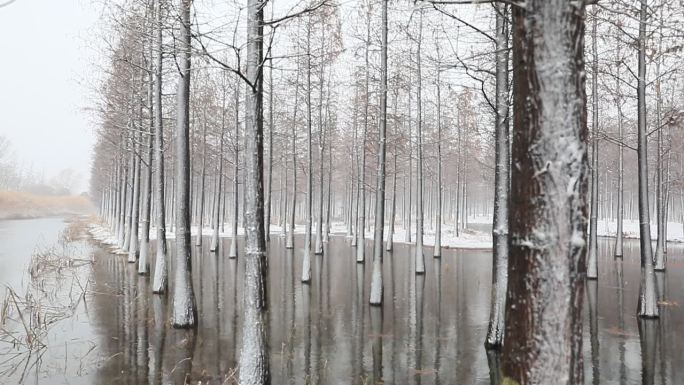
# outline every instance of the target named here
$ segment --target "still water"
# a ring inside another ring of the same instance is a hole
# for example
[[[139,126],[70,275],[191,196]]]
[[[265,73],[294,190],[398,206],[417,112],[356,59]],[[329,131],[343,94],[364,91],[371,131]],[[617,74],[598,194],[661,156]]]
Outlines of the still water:
[[[412,273],[411,248],[397,243],[394,252],[385,256],[385,303],[382,309],[368,307],[371,262],[356,264],[354,251],[344,237],[332,237],[323,255],[313,258],[311,285],[300,284],[302,238],[294,251],[284,248],[284,239],[273,235],[269,257],[270,353],[273,384],[492,384],[491,371],[499,357],[486,354],[483,344],[488,318],[492,252],[472,250],[444,250],[442,259],[431,258],[431,249],[426,248],[426,275],[417,277]],[[89,291],[77,315],[58,330],[72,339],[63,346],[48,348],[54,351],[38,365],[32,366],[33,374],[23,379],[27,383],[55,384],[68,383],[99,384],[234,383],[242,317],[241,291],[244,269],[242,258],[230,259],[222,254],[231,244],[225,238],[219,255],[209,254],[207,238],[201,251],[197,247],[193,256],[194,288],[200,315],[198,331],[173,330],[168,323],[169,308],[166,298],[150,295],[149,278],[138,276],[124,256],[116,255],[90,241],[87,248],[96,262],[91,266]],[[639,280],[638,242],[626,241],[624,260],[614,259],[610,253],[612,240],[601,240],[600,280],[587,283],[584,316],[584,358],[587,384],[681,384],[684,379],[684,356],[679,352],[684,345],[684,314],[680,305],[684,300],[684,247],[669,245],[668,273],[657,276],[661,298],[661,320],[640,322],[635,317]],[[15,373],[8,383],[17,383]],[[369,241],[366,256],[372,255]]]

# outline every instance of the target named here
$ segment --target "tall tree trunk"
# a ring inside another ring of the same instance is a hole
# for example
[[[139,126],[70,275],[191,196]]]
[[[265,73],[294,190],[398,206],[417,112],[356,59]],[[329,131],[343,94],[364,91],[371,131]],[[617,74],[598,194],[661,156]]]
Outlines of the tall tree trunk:
[[[196,246],[202,246],[202,239],[204,223],[205,199],[206,194],[205,190],[206,182],[206,175],[207,145],[206,136],[207,138],[206,129],[207,121],[206,116],[206,112],[205,110],[202,123],[202,135],[203,139],[202,144],[202,165],[199,184],[198,203],[198,228],[196,240]]]
[[[295,84],[295,99],[293,117],[291,132],[291,155],[293,175],[292,178],[292,194],[290,208],[290,224],[286,242],[286,248],[290,249],[294,249],[294,236],[296,224],[295,222],[296,218],[296,207],[297,185],[297,170],[296,135],[297,117],[299,97],[300,66],[298,61]]]
[[[620,68],[622,63],[618,62],[616,70],[616,100],[618,132],[619,137],[618,140],[620,144],[618,155],[618,180],[616,226],[616,237],[614,251],[614,257],[623,257],[623,245],[624,233],[623,229],[624,213],[624,147],[622,143],[624,139],[623,130],[622,99],[621,91]],[[620,61],[622,59],[620,46],[618,43],[617,51],[617,55]]]
[[[144,183],[142,187],[142,236],[140,242],[140,248],[138,266],[138,273],[142,275],[149,275],[149,249],[151,214],[151,197],[153,140],[154,124],[154,80],[153,49],[151,38],[147,40],[148,50],[147,66],[148,70],[147,74],[148,78],[147,87],[148,124],[149,126],[146,135],[146,149],[144,165],[145,165]],[[150,18],[154,13],[153,2],[149,2],[148,15]],[[150,37],[153,35],[154,29],[151,24],[145,27]]]
[[[324,84],[324,62],[323,62],[325,54],[325,26],[322,27],[321,54],[319,91],[318,116],[318,125],[319,133],[318,137],[319,155],[319,197],[318,201],[319,205],[318,210],[318,216],[316,226],[316,237],[314,254],[318,255],[323,255],[323,213],[324,203],[323,198],[324,182],[324,157],[325,135],[323,121],[323,106]]]
[[[382,305],[383,299],[383,247],[385,195],[386,150],[387,111],[388,65],[387,61],[388,45],[388,0],[383,0],[382,5],[381,38],[381,67],[380,90],[380,106],[378,156],[377,177],[376,192],[374,245],[372,279],[371,277],[370,305]]]
[[[641,259],[641,269],[640,290],[637,313],[639,317],[648,318],[656,318],[659,314],[655,284],[655,274],[651,241],[648,193],[648,167],[647,144],[646,95],[646,32],[648,6],[646,0],[641,0],[638,46],[638,85],[637,90],[638,96],[637,100],[638,122],[638,146],[637,151],[638,161],[639,215]]]
[[[270,230],[272,206],[272,182],[273,154],[274,116],[273,110],[274,104],[273,64],[272,59],[269,59],[269,96],[268,94],[269,111],[268,120],[269,118],[268,131],[269,129],[268,138],[268,170],[266,182],[267,186],[265,202],[265,238],[268,243],[270,240]]]
[[[655,81],[656,101],[657,153],[656,176],[656,214],[657,236],[656,248],[654,257],[655,271],[664,271],[666,268],[666,257],[665,248],[666,234],[665,229],[666,205],[663,177],[663,161],[662,108],[661,77],[662,47],[662,27],[663,23],[662,16],[662,10],[664,6],[663,4],[660,9],[661,15],[661,19],[659,23],[659,32],[660,32],[658,53],[659,57],[656,61]]]
[[[306,58],[307,62],[307,67],[306,71],[307,77],[307,94],[306,98],[307,110],[307,188],[306,206],[305,241],[303,258],[302,283],[309,283],[311,279],[311,252],[312,210],[313,210],[312,203],[313,195],[312,191],[313,179],[312,150],[312,105],[311,96],[312,92],[311,77],[311,34],[313,26],[310,15],[307,24]]]
[[[416,199],[416,235],[415,258],[415,274],[424,274],[425,268],[424,263],[423,240],[423,227],[424,223],[423,206],[423,164],[422,141],[422,68],[421,52],[423,25],[423,9],[421,8],[419,15],[419,30],[416,54],[417,58],[417,148]]]
[[[223,94],[222,105],[221,132],[219,142],[219,154],[218,152],[219,162],[218,173],[216,186],[216,190],[214,194],[213,225],[213,231],[212,240],[210,248],[210,252],[218,252],[220,243],[219,235],[220,229],[220,224],[222,221],[220,220],[221,208],[222,186],[223,182],[223,155],[224,143],[225,121],[225,107],[226,99],[224,90]]]
[[[178,95],[176,135],[176,170],[178,189],[176,201],[176,258],[174,284],[172,300],[172,323],[174,327],[179,328],[195,327],[197,322],[197,314],[192,279],[191,248],[190,203],[190,170],[189,137],[189,112],[191,64],[191,27],[190,12],[192,0],[180,0],[180,6],[181,26],[179,39],[177,43],[178,57],[178,63],[180,74],[177,91]]]
[[[585,3],[560,0],[528,0],[524,7],[513,7],[513,47],[514,63],[525,63],[514,65],[514,124],[511,184],[509,255],[509,282],[507,294],[503,365],[504,383],[519,384],[583,384],[582,351],[582,312],[586,249],[587,136],[585,78],[583,54]]]
[[[369,60],[371,32],[370,26],[371,22],[370,20],[371,16],[369,8],[366,15],[366,24],[367,28],[366,35],[365,49],[364,53],[365,57],[364,96],[364,112],[363,135],[361,153],[360,171],[359,194],[359,215],[357,227],[357,254],[356,259],[357,263],[363,263],[365,259],[366,203],[366,149],[369,120],[370,86],[370,64]]]
[[[594,11],[592,19],[592,81],[591,85],[592,89],[592,125],[591,144],[592,148],[591,163],[591,196],[590,227],[589,244],[587,258],[587,279],[598,279],[598,250],[597,229],[599,190],[598,149],[598,71],[597,33],[598,12]]]
[[[140,154],[142,146],[134,144],[133,148],[134,158],[134,169],[132,185],[133,187],[133,191],[131,203],[131,217],[129,229],[130,229],[128,256],[128,262],[133,263],[137,262],[139,253],[139,224],[140,202],[140,191],[141,163]],[[142,134],[137,134],[134,142],[141,143]],[[143,128],[141,124],[139,128]]]
[[[509,84],[508,71],[509,67],[508,40],[508,27],[509,21],[508,6],[499,3],[495,4],[496,20],[496,121],[495,138],[496,152],[493,227],[492,231],[493,245],[492,282],[489,324],[484,347],[488,349],[502,347],[504,340],[506,295],[508,284],[508,247],[509,221],[508,217],[510,184],[509,121]]]
[[[245,137],[246,141],[245,162],[245,221],[244,225],[246,236],[244,299],[244,317],[238,373],[238,383],[244,385],[270,385],[269,357],[266,333],[268,329],[267,306],[268,295],[267,290],[267,265],[264,223],[263,152],[263,8],[265,4],[260,0],[248,0],[247,19],[247,45],[246,76],[251,84],[246,95]]]
[[[386,251],[392,252],[393,248],[393,240],[395,228],[396,216],[397,183],[397,146],[396,142],[397,138],[397,130],[398,122],[395,120],[398,115],[398,94],[395,94],[393,110],[395,118],[393,134],[395,142],[393,149],[393,165],[392,198],[390,209],[390,214],[387,239],[386,244]]]
[[[155,90],[154,101],[155,105],[154,112],[155,119],[154,120],[154,165],[156,170],[155,187],[157,240],[154,276],[152,288],[153,293],[166,293],[168,282],[167,255],[166,232],[166,212],[164,166],[164,159],[162,95],[163,67],[162,68],[163,56],[163,41],[162,37],[163,29],[163,17],[162,13],[164,0],[156,0],[156,30],[155,41],[156,47]]]
[[[237,237],[238,231],[239,205],[239,150],[240,134],[239,113],[239,106],[241,82],[240,78],[236,74],[235,103],[235,117],[234,148],[233,188],[233,209],[231,235],[232,233],[231,244],[229,252],[229,258],[236,258],[238,254],[238,241]]]
[[[437,133],[438,137],[437,142],[437,183],[435,215],[435,239],[433,257],[436,258],[440,258],[442,246],[441,237],[442,213],[442,163],[441,144],[442,140],[441,111],[441,72],[439,68],[436,69],[437,76],[436,82],[437,94]],[[438,58],[438,67],[441,65],[441,56],[438,42],[435,44]]]

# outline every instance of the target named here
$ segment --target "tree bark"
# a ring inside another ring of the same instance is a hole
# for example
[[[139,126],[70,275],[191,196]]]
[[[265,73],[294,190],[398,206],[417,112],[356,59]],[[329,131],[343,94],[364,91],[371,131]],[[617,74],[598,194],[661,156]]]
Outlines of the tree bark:
[[[269,355],[266,335],[267,325],[267,267],[264,221],[263,152],[263,13],[264,3],[260,0],[248,0],[247,15],[247,43],[246,76],[251,83],[246,94],[245,137],[246,141],[245,162],[245,221],[244,225],[246,236],[245,258],[244,317],[240,355],[238,383],[242,385],[270,385]]]
[[[416,56],[417,56],[417,147],[416,198],[416,234],[415,257],[415,274],[424,274],[425,268],[424,263],[423,240],[423,179],[423,164],[422,141],[422,68],[421,52],[423,25],[423,9],[421,8],[419,15],[419,31]]]
[[[493,240],[492,287],[491,291],[489,324],[485,344],[486,349],[498,348],[502,346],[504,341],[506,293],[508,286],[508,249],[509,221],[508,217],[510,185],[509,118],[509,84],[508,71],[509,67],[508,36],[509,13],[506,5],[498,3],[495,5],[496,21],[496,89],[495,170],[494,207],[492,236]]]
[[[641,0],[638,46],[638,82],[637,93],[638,129],[637,136],[638,144],[637,148],[638,160],[638,182],[639,194],[638,199],[639,215],[641,262],[641,269],[640,290],[637,313],[640,318],[657,318],[659,314],[655,284],[655,274],[651,241],[648,193],[648,167],[647,144],[646,95],[646,32],[648,6],[646,0]]]
[[[176,135],[176,170],[178,189],[176,200],[176,258],[173,296],[172,297],[172,323],[175,328],[186,328],[195,327],[197,322],[197,314],[192,279],[191,247],[190,208],[190,166],[189,143],[189,113],[191,62],[191,28],[190,11],[193,0],[180,0],[180,6],[181,26],[179,39],[177,43],[178,57],[178,63],[180,74],[177,91],[178,95]]]
[[[592,89],[592,125],[591,144],[592,148],[591,169],[591,199],[589,244],[587,258],[587,279],[598,279],[598,250],[597,229],[599,190],[598,149],[598,67],[597,36],[598,12],[594,11],[592,21],[592,81],[591,85]]]
[[[385,195],[386,150],[387,112],[388,62],[387,64],[388,42],[388,0],[382,0],[381,41],[381,62],[379,128],[378,159],[377,174],[375,216],[373,265],[370,294],[370,304],[378,306],[383,304],[383,250]]]
[[[514,103],[514,125],[511,185],[509,255],[509,284],[506,302],[505,339],[503,361],[504,384],[583,384],[582,351],[582,310],[585,273],[586,241],[587,137],[584,59],[584,3],[559,0],[528,0],[524,7],[513,7]]]

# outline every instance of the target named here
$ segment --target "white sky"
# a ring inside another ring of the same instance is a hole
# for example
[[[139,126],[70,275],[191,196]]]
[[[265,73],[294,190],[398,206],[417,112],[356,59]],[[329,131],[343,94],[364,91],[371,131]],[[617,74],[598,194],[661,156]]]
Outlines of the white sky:
[[[102,6],[88,0],[17,0],[13,3],[0,9],[0,134],[10,138],[18,162],[33,165],[34,170],[44,173],[46,180],[66,168],[73,168],[82,176],[76,192],[87,190],[90,171],[91,151],[94,139],[94,128],[88,113],[83,109],[89,105],[87,97],[93,93],[88,83],[93,84],[98,75],[94,63],[96,50],[88,46],[94,39],[99,11]]]

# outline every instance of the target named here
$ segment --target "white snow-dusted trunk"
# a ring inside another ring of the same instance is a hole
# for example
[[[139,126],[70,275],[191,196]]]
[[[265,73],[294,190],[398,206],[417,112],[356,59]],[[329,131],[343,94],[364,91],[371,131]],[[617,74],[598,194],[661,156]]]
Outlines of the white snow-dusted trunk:
[[[638,123],[637,142],[638,184],[639,194],[638,199],[640,234],[641,266],[640,293],[637,308],[638,316],[644,318],[657,318],[659,314],[656,291],[655,274],[651,241],[648,190],[647,122],[646,95],[646,49],[648,9],[647,0],[641,0],[640,20],[638,44],[638,74],[637,101]]]
[[[297,179],[297,164],[296,141],[297,138],[296,133],[296,127],[298,107],[299,97],[299,87],[300,73],[299,62],[298,60],[297,72],[295,84],[295,99],[293,117],[291,132],[291,146],[292,176],[292,192],[289,216],[290,222],[286,240],[286,248],[290,249],[294,248],[295,239],[294,235],[296,224],[296,213]]]
[[[237,237],[238,231],[239,201],[239,197],[238,193],[239,189],[239,135],[239,106],[241,81],[236,74],[235,103],[235,126],[234,141],[233,145],[234,149],[233,188],[233,208],[231,232],[231,245],[228,253],[229,258],[237,258],[238,253],[237,249],[238,245],[238,241]]]
[[[665,271],[666,267],[666,243],[667,233],[666,229],[667,205],[666,193],[664,188],[663,173],[663,136],[662,131],[663,127],[662,112],[661,70],[662,56],[662,27],[663,23],[662,16],[662,11],[663,7],[660,8],[659,33],[660,34],[658,52],[661,54],[656,61],[655,81],[656,101],[657,152],[656,175],[656,214],[657,236],[656,248],[654,256],[655,271]]]
[[[442,217],[442,161],[441,144],[442,140],[441,99],[441,72],[438,67],[437,72],[436,86],[437,90],[437,130],[438,136],[437,143],[437,183],[435,215],[435,237],[433,257],[436,258],[440,258],[442,246],[441,239]],[[438,42],[435,44],[438,58],[438,63],[441,63],[441,56]]]
[[[154,112],[154,166],[156,170],[155,185],[154,189],[156,202],[155,209],[157,233],[155,267],[152,288],[153,293],[165,293],[167,289],[168,281],[166,231],[166,206],[164,169],[162,92],[163,70],[162,66],[163,54],[163,42],[162,37],[163,29],[162,13],[164,0],[156,0],[155,6],[156,8],[156,30],[155,41],[156,47],[155,90],[154,101],[155,105]]]
[[[307,24],[307,32],[306,53],[307,67],[306,71],[307,75],[307,92],[306,96],[307,108],[307,183],[306,206],[305,236],[302,267],[302,276],[301,281],[304,283],[309,283],[311,279],[311,250],[313,207],[312,203],[313,195],[313,176],[312,153],[312,108],[311,95],[312,91],[311,78],[311,42],[312,22],[310,17]]]
[[[618,62],[616,69],[616,100],[618,132],[618,140],[620,144],[618,155],[618,182],[616,224],[616,237],[614,251],[614,257],[623,257],[623,245],[624,233],[623,229],[624,211],[624,147],[622,143],[624,139],[623,129],[622,108],[622,103],[620,70],[621,64]],[[618,44],[617,51],[617,56],[621,58],[621,48]]]
[[[423,244],[423,228],[424,224],[423,201],[423,164],[422,141],[422,69],[421,51],[423,24],[423,9],[421,8],[419,15],[419,30],[416,57],[417,55],[417,97],[417,144],[416,199],[416,233],[415,256],[415,274],[424,274],[425,270]]]
[[[217,180],[216,185],[216,190],[214,194],[213,223],[213,228],[212,239],[210,247],[210,252],[216,252],[219,250],[220,238],[219,239],[220,225],[221,199],[222,195],[223,171],[224,125],[222,124],[219,147],[219,163]],[[225,109],[225,97],[224,100],[223,112]]]
[[[590,224],[589,245],[587,253],[587,279],[598,279],[598,241],[597,237],[599,188],[598,149],[598,71],[597,32],[598,15],[595,11],[592,19],[592,80],[591,84],[592,90],[592,125],[591,144],[592,148],[591,163],[591,195]]]
[[[584,29],[585,3],[560,0],[527,0],[524,8],[513,6],[513,50],[514,118],[511,187],[509,214],[509,278],[506,302],[505,339],[503,354],[504,383],[527,385],[557,384],[568,385],[583,384],[582,349],[582,308],[584,292],[586,245],[586,201],[588,168],[586,143],[587,126],[584,60]]]
[[[373,266],[371,279],[370,300],[370,304],[378,306],[382,305],[383,297],[383,245],[384,227],[386,155],[387,108],[388,66],[387,60],[388,42],[388,0],[382,0],[381,43],[381,68],[380,91],[380,106],[378,156],[376,195],[374,234],[373,261]]]
[[[154,116],[153,97],[154,93],[153,86],[152,42],[149,41],[148,87],[147,91],[148,117],[149,130],[146,134],[146,148],[144,164],[144,172],[142,191],[142,210],[140,247],[138,265],[138,273],[141,275],[149,275],[149,238],[151,219],[151,207],[152,161],[153,143],[154,121]],[[149,33],[153,31],[153,28],[148,28]]]
[[[488,331],[485,341],[486,349],[499,348],[503,345],[504,340],[506,295],[508,284],[508,247],[509,225],[508,217],[510,184],[509,119],[509,82],[508,71],[509,67],[508,40],[509,11],[505,4],[495,4],[496,22],[496,91],[495,168],[494,207],[492,232],[493,246],[492,283]]]
[[[247,15],[247,43],[246,76],[252,84],[247,87],[245,106],[245,139],[246,149],[244,157],[245,193],[245,205],[244,226],[246,235],[245,248],[245,277],[243,293],[244,315],[238,372],[238,384],[243,385],[263,385],[270,384],[269,358],[266,334],[267,328],[267,269],[266,244],[264,230],[263,146],[263,78],[262,74],[263,48],[263,3],[259,0],[248,0]]]
[[[195,327],[197,323],[197,314],[192,280],[191,257],[190,194],[189,118],[189,111],[191,64],[191,28],[190,11],[192,0],[180,0],[180,34],[177,44],[177,51],[179,74],[177,93],[176,152],[176,177],[177,185],[176,208],[176,257],[174,281],[174,288],[172,296],[172,323],[175,328],[186,328]]]
[[[141,162],[140,155],[136,154],[134,160],[133,186],[133,190],[131,212],[131,218],[129,230],[130,231],[128,253],[128,263],[134,263],[137,261],[139,253],[139,234],[140,192],[140,186]],[[141,146],[137,145],[133,145],[133,152],[136,153],[140,150]],[[141,135],[137,135],[137,141],[140,142]]]
[[[198,228],[195,245],[199,247],[202,245],[202,232],[204,225],[204,220],[205,202],[206,194],[205,190],[206,180],[206,157],[207,159],[206,149],[207,145],[206,140],[206,113],[202,122],[202,134],[203,138],[202,147],[202,167],[200,176],[198,198],[199,199],[198,206]]]

